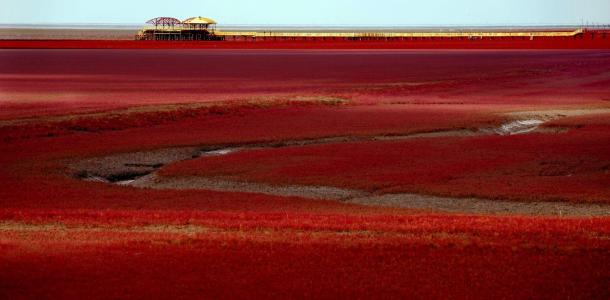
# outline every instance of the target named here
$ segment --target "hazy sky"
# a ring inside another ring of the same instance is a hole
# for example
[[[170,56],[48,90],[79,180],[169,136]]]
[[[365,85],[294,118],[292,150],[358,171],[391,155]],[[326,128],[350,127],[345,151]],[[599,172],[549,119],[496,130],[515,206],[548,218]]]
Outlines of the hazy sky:
[[[261,24],[338,25],[474,25],[557,24],[580,24],[584,21],[610,24],[610,0],[356,0],[175,0],[148,0],[144,1],[130,0],[0,0],[0,23],[122,23],[137,24],[158,16],[172,16],[182,19],[193,16],[206,16],[215,19],[221,24]]]

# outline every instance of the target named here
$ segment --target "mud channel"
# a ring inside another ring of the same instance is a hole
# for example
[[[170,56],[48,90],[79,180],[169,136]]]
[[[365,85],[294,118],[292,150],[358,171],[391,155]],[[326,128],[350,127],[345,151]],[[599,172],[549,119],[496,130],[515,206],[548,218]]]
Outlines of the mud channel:
[[[363,137],[345,136],[276,142],[255,143],[251,144],[172,148],[119,154],[87,159],[71,164],[70,168],[75,176],[82,180],[127,186],[135,188],[184,190],[207,190],[250,193],[259,193],[280,196],[291,196],[312,199],[332,200],[355,204],[427,210],[453,213],[478,214],[541,215],[575,217],[610,216],[610,205],[604,204],[570,203],[562,202],[523,202],[469,198],[453,198],[411,194],[376,194],[363,191],[324,186],[303,186],[297,185],[281,186],[259,183],[230,181],[213,178],[195,177],[174,178],[158,176],[157,171],[164,166],[177,162],[205,157],[220,156],[242,151],[249,151],[258,149],[369,141],[405,140],[423,138],[466,136],[528,134],[537,132],[548,133],[559,133],[567,130],[562,128],[545,128],[539,127],[547,121],[564,115],[555,115],[535,119],[530,114],[527,119],[511,121],[496,128],[484,128],[476,130],[464,129],[402,135],[386,135]]]

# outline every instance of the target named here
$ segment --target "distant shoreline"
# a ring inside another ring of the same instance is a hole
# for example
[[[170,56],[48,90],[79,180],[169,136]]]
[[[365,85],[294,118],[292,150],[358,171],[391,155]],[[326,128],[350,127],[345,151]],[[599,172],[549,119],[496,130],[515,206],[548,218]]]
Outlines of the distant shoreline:
[[[0,40],[133,40],[137,32],[143,26],[135,25],[77,25],[66,25],[56,24],[50,25],[38,24],[0,24]],[[218,29],[224,31],[247,31],[270,32],[388,32],[461,32],[473,31],[484,32],[527,30],[543,31],[550,30],[573,30],[581,27],[564,25],[550,26],[448,26],[443,27],[421,26],[309,26],[280,26],[240,25],[219,25]]]

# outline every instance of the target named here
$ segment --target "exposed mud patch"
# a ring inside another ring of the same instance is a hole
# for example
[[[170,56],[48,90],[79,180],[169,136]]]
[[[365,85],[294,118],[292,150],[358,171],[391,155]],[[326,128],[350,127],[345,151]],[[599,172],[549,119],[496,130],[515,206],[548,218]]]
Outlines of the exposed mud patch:
[[[220,156],[229,154],[240,150],[240,148],[224,148],[222,149],[221,149],[206,151],[205,150],[200,152],[200,156],[203,157],[209,156],[207,157],[216,156]]]
[[[368,193],[351,190],[332,187],[291,185],[287,186],[279,186],[264,184],[232,181],[217,179],[197,177],[179,178],[174,178],[162,177],[152,174],[133,181],[130,186],[142,188],[182,190],[201,189],[217,191],[270,194],[271,195],[292,197],[290,196],[312,199],[343,200],[368,195]]]
[[[277,196],[292,196],[310,199],[327,200],[335,200],[354,204],[403,208],[467,214],[506,215],[537,215],[575,217],[610,216],[610,205],[604,204],[590,204],[555,202],[524,202],[467,198],[453,198],[401,193],[379,195],[362,191],[321,186],[304,186],[294,185],[280,186],[258,183],[229,181],[220,179],[196,177],[162,177],[152,174],[133,181],[130,186],[141,188],[183,190],[208,190],[230,192],[259,193]]]
[[[167,164],[183,160],[196,158],[200,156],[200,149],[196,147],[185,147],[183,148],[174,148],[118,154],[102,157],[92,158],[80,161],[70,165],[71,169],[76,171],[75,175],[80,178],[90,181],[118,183],[122,184],[152,173]]]
[[[523,134],[531,132],[536,130],[540,125],[544,123],[544,120],[530,119],[528,120],[519,120],[506,123],[497,128],[494,132],[500,135],[506,135]]]
[[[523,202],[479,199],[473,198],[456,198],[440,197],[411,194],[386,194],[349,199],[347,202],[356,204],[428,210],[468,214],[488,214],[501,215],[505,214],[514,215],[536,215],[578,217],[610,216],[610,205],[602,204],[589,204],[558,202]]]
[[[508,116],[516,119],[523,120],[533,119],[547,121],[567,117],[580,116],[610,113],[610,108],[591,108],[589,109],[558,109],[548,110],[526,111],[521,111],[505,113]]]

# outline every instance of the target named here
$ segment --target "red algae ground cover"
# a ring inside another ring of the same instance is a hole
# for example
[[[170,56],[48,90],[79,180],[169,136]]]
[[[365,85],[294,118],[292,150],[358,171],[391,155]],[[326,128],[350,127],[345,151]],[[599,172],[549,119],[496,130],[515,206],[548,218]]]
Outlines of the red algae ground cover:
[[[335,201],[204,190],[153,190],[80,180],[69,165],[84,159],[118,153],[185,146],[225,146],[342,136],[365,137],[493,127],[516,117],[506,112],[607,108],[610,88],[606,85],[610,55],[603,51],[434,51],[262,52],[134,50],[1,50],[0,58],[0,298],[15,299],[39,298],[349,298],[545,298],[608,299],[610,271],[609,218],[576,218],[466,215],[347,204]],[[230,175],[236,178],[280,183],[291,182],[462,195],[477,193],[533,200],[555,197],[576,202],[607,200],[608,132],[607,115],[569,117],[548,122],[547,127],[571,128],[568,132],[509,136],[445,137],[398,141],[358,142],[256,150],[168,165],[160,170],[167,175]],[[550,176],[535,176],[525,187],[522,176],[537,175],[542,170]]]
[[[54,297],[126,297],[140,295],[154,298],[207,296],[212,297],[340,297],[347,295],[369,297],[400,297],[404,296],[442,298],[447,295],[463,298],[508,297],[550,297],[603,298],[607,293],[606,279],[609,271],[603,266],[608,263],[607,244],[596,242],[604,223],[563,221],[537,221],[535,226],[529,228],[528,220],[478,219],[432,217],[400,220],[416,228],[430,221],[442,223],[431,232],[419,230],[402,232],[337,230],[339,222],[329,231],[308,228],[304,231],[265,228],[228,230],[221,228],[188,226],[142,227],[113,226],[109,228],[62,226],[3,225],[3,238],[12,240],[12,253],[3,264],[2,283],[7,296],[17,291],[25,297],[49,296]],[[573,225],[586,234],[578,236],[566,235],[563,243],[556,240],[566,233],[573,232]],[[456,224],[472,224],[469,229],[455,229]],[[479,229],[486,226],[492,229],[488,233]],[[383,225],[393,220],[382,220]],[[38,272],[27,272],[34,267]],[[308,219],[296,219],[304,223]]]
[[[202,144],[225,143],[229,144],[262,141],[299,139],[332,136],[359,136],[424,132],[453,129],[489,127],[502,122],[506,117],[488,114],[489,108],[473,105],[414,106],[396,105],[365,105],[355,106],[338,104],[292,103],[271,102],[256,106],[247,104],[225,105],[192,109],[181,109],[163,112],[100,115],[48,122],[37,121],[27,124],[14,124],[1,127],[2,136],[6,141],[36,137],[62,136],[86,132],[111,132],[115,135],[129,135],[134,138],[165,140],[167,135],[172,135],[175,142],[178,137],[184,138],[180,144],[197,143]],[[158,135],[151,137],[149,127],[154,126]]]
[[[121,234],[110,230],[103,234],[67,234],[72,241],[45,242],[44,251],[36,250],[37,244],[27,243],[13,248],[15,255],[3,265],[2,280],[6,296],[77,298],[81,297],[102,298],[108,297],[187,298],[209,297],[216,298],[283,297],[300,298],[366,297],[371,298],[384,297],[399,298],[405,295],[427,298],[442,298],[447,295],[458,298],[515,297],[562,297],[603,298],[607,293],[607,271],[603,265],[608,263],[608,256],[603,252],[578,245],[578,250],[515,249],[508,247],[483,247],[470,244],[463,246],[460,242],[444,241],[431,245],[418,245],[417,238],[335,237],[306,233],[302,235],[288,233],[279,235],[244,231],[226,234],[204,234],[202,238],[172,234],[155,235],[130,232],[126,240],[121,240]],[[24,239],[44,240],[47,234],[29,233]],[[107,242],[83,243],[76,242],[88,239]],[[31,268],[38,272],[27,272]]]
[[[321,96],[343,98],[361,103],[463,104],[532,105],[582,105],[607,99],[610,88],[605,82],[610,55],[605,51],[553,51],[411,50],[352,50],[334,51],[276,50],[257,51],[252,50],[0,50],[0,82],[0,119],[20,119],[53,115],[78,114],[154,105],[169,105],[237,100],[262,100],[277,97]]]
[[[111,211],[2,213],[2,240],[11,242],[3,249],[8,259],[3,262],[3,291],[29,297],[44,295],[55,297],[92,297],[149,295],[154,298],[172,295],[176,297],[214,296],[231,297],[252,295],[265,296],[318,297],[350,295],[401,297],[405,295],[440,298],[449,294],[459,297],[501,297],[559,296],[603,298],[607,293],[607,240],[602,239],[610,233],[607,222],[601,219],[583,220],[445,216],[439,215],[399,216],[309,215],[290,214],[224,213]],[[37,272],[28,272],[29,268],[36,268]],[[478,288],[471,290],[474,281]]]

